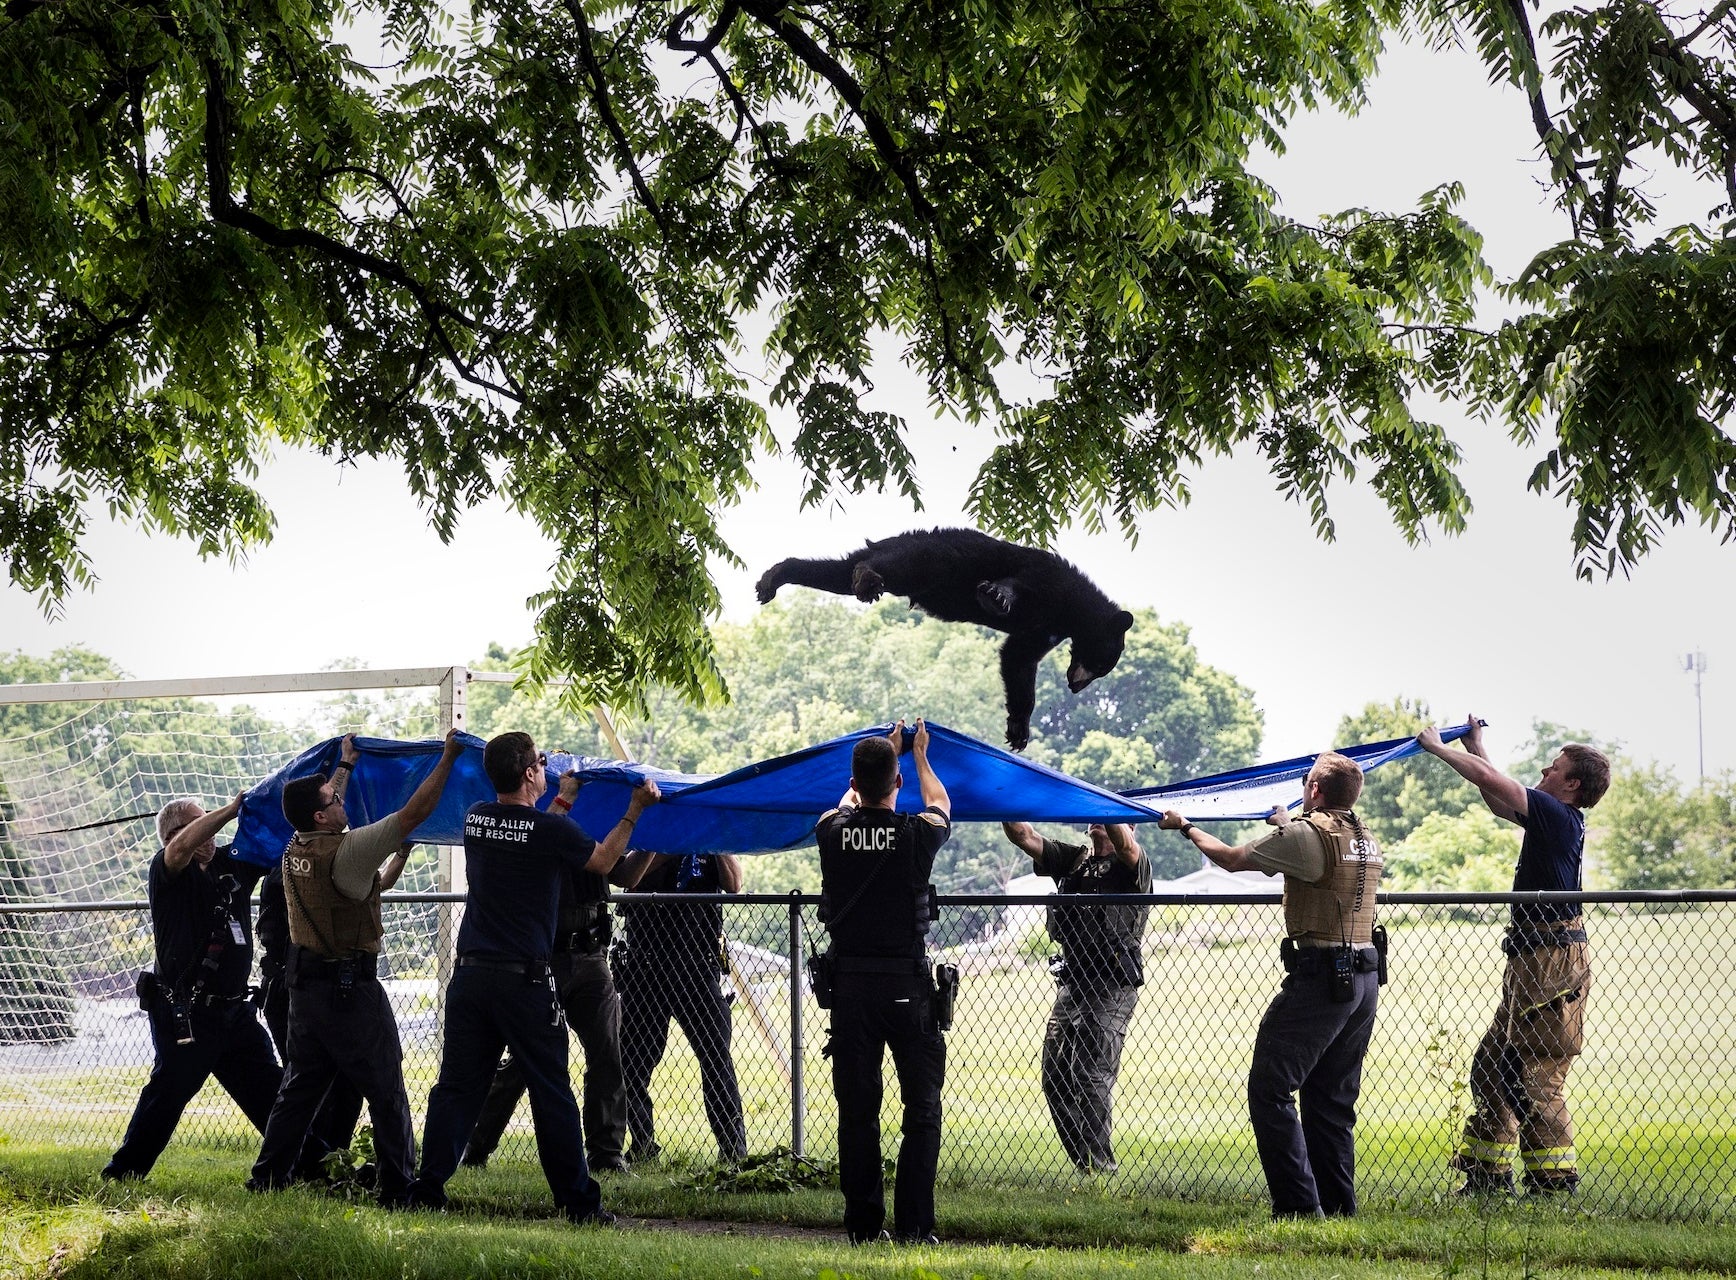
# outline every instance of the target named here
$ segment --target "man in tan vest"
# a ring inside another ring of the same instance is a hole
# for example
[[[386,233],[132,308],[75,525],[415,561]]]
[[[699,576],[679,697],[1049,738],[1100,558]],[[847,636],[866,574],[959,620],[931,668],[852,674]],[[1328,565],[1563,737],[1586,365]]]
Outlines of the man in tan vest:
[[[1384,982],[1385,933],[1374,925],[1376,893],[1382,869],[1381,852],[1352,810],[1364,783],[1360,767],[1350,758],[1328,751],[1317,757],[1303,783],[1302,816],[1291,822],[1287,808],[1275,807],[1267,820],[1280,829],[1246,845],[1231,847],[1193,826],[1179,812],[1166,812],[1160,826],[1184,833],[1201,853],[1229,871],[1255,870],[1284,876],[1285,939],[1280,950],[1287,977],[1259,1026],[1248,1083],[1250,1115],[1275,1217],[1354,1215],[1357,1206],[1354,1185],[1354,1122],[1363,1064],[1375,1020],[1379,985]]]
[[[376,976],[382,936],[380,869],[436,807],[461,748],[455,731],[448,731],[439,760],[402,809],[360,829],[349,831],[343,798],[344,785],[359,756],[352,735],[345,737],[335,783],[321,773],[288,782],[283,789],[283,812],[297,832],[284,852],[283,867],[290,936],[286,975],[290,993],[287,1066],[248,1185],[252,1190],[269,1190],[289,1183],[306,1132],[330,1084],[339,1074],[348,1079],[368,1102],[373,1127],[381,1204],[404,1204],[414,1169],[413,1129],[403,1076],[401,1041],[388,999]]]

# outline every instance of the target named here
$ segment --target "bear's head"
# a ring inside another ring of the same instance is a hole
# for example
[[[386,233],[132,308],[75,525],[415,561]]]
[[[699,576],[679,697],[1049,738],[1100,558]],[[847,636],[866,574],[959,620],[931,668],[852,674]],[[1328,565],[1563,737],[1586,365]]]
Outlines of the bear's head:
[[[1127,632],[1133,623],[1133,616],[1123,609],[1115,612],[1102,621],[1081,629],[1073,638],[1067,677],[1070,692],[1077,693],[1114,668],[1123,652]]]

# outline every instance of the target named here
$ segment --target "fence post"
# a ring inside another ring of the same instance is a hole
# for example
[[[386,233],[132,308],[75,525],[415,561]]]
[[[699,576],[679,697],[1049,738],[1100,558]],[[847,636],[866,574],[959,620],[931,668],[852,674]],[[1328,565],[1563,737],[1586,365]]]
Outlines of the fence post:
[[[443,1038],[445,1010],[444,993],[455,970],[457,904],[443,901],[437,910],[436,971],[437,989],[441,994],[437,1005],[436,1024]],[[467,702],[468,668],[455,664],[445,672],[439,686],[439,727],[442,734],[449,729],[467,730]],[[467,873],[462,846],[443,845],[438,847],[437,892],[449,894],[467,892]]]
[[[805,1155],[805,1096],[803,1066],[804,1056],[802,1010],[802,966],[801,929],[802,895],[798,889],[790,892],[789,919],[789,962],[791,1129],[791,1149],[796,1156]]]

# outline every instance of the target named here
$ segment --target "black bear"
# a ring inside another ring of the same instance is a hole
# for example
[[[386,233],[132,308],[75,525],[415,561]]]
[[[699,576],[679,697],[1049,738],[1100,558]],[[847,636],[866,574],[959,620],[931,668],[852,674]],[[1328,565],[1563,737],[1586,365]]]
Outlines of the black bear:
[[[931,616],[946,621],[975,623],[1009,633],[1000,661],[1006,697],[1008,742],[1016,752],[1027,746],[1039,661],[1065,637],[1073,641],[1067,676],[1070,691],[1077,693],[1117,665],[1133,616],[1115,605],[1079,569],[1053,553],[1006,542],[971,529],[943,528],[909,532],[876,542],[840,559],[785,559],[766,572],[756,584],[760,603],[768,603],[783,585],[794,584],[872,602],[886,592],[902,596]]]

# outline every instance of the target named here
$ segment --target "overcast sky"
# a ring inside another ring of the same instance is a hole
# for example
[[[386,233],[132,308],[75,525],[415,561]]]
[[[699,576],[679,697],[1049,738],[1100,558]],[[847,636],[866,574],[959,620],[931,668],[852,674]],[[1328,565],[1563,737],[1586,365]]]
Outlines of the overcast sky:
[[[1730,594],[1736,551],[1697,526],[1674,530],[1628,581],[1585,583],[1573,578],[1566,507],[1524,489],[1535,455],[1449,409],[1441,414],[1469,458],[1462,474],[1476,507],[1468,534],[1410,549],[1366,490],[1341,484],[1332,491],[1339,542],[1317,543],[1302,509],[1280,498],[1258,458],[1211,460],[1193,476],[1193,505],[1145,518],[1136,549],[1114,535],[1067,535],[1058,546],[1117,600],[1189,624],[1202,657],[1246,683],[1266,716],[1266,759],[1328,746],[1338,718],[1372,700],[1425,697],[1444,723],[1473,710],[1490,721],[1491,753],[1505,760],[1526,740],[1534,717],[1582,728],[1692,779],[1697,771],[1694,687],[1681,662],[1689,650],[1705,650],[1705,757],[1708,773],[1736,767]],[[536,528],[496,503],[469,512],[450,547],[439,543],[391,464],[340,467],[314,455],[282,455],[264,470],[260,484],[278,517],[277,538],[240,567],[201,561],[188,546],[100,522],[88,542],[101,583],[48,622],[25,592],[0,587],[0,647],[38,654],[76,643],[107,653],[136,678],[160,678],[314,670],[348,657],[372,667],[445,665],[479,658],[488,643],[523,644],[532,622],[522,602],[546,580]],[[1526,106],[1515,92],[1491,89],[1466,56],[1402,50],[1392,55],[1369,110],[1356,120],[1311,119],[1293,131],[1290,153],[1260,166],[1300,218],[1354,206],[1412,208],[1421,192],[1454,177],[1467,183],[1466,216],[1486,234],[1491,262],[1505,276],[1565,229],[1540,186]],[[749,568],[721,574],[726,620],[751,616],[753,578],[792,549],[831,555],[909,527],[960,523],[968,481],[993,439],[928,414],[922,387],[888,358],[876,372],[878,404],[910,419],[926,497],[923,513],[890,496],[799,512],[799,476],[780,459],[759,466],[760,490],[724,517],[724,532]],[[862,708],[864,724],[923,709]],[[1325,606],[1285,607],[1305,595]],[[184,607],[193,625],[171,621]]]

